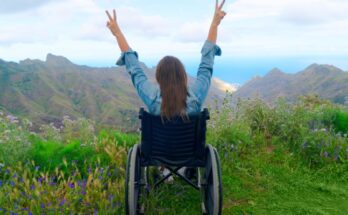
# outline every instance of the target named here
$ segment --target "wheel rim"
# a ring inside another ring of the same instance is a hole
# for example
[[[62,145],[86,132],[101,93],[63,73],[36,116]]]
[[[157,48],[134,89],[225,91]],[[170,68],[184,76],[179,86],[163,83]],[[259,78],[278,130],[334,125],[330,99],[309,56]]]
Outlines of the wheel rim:
[[[127,200],[128,204],[128,214],[135,215],[135,214],[139,214],[140,208],[139,202],[140,192],[141,175],[140,158],[138,148],[138,144],[134,146],[130,157],[130,161],[128,165],[129,167],[129,177],[127,186],[128,196]]]
[[[219,158],[217,157],[214,148],[208,144],[207,149],[208,150],[207,157],[207,161],[204,169],[204,173],[202,177],[204,177],[203,196],[204,203],[205,209],[207,214],[215,214],[213,215],[221,214],[221,199],[221,193],[222,195],[221,188],[221,184],[220,171],[218,161]]]

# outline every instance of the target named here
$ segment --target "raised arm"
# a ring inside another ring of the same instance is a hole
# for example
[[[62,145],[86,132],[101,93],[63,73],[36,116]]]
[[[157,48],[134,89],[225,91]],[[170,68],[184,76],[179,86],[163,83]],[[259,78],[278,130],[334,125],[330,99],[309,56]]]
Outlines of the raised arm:
[[[222,8],[225,2],[225,0],[223,0],[221,4],[219,6],[218,1],[219,0],[216,0],[215,11],[213,19],[210,27],[208,37],[208,38],[206,39],[215,44],[217,40],[217,38],[218,26],[219,26],[221,21],[224,17],[226,14],[227,13],[223,11]]]
[[[210,26],[208,37],[204,44],[204,45],[201,51],[202,56],[197,75],[197,78],[192,88],[193,92],[197,98],[201,107],[207,95],[210,86],[213,69],[214,59],[216,55],[221,55],[221,49],[216,45],[218,28],[219,24],[226,14],[222,9],[225,2],[225,0],[219,5],[217,0],[216,1],[214,17]]]
[[[121,51],[124,52],[128,51],[130,48],[127,42],[125,37],[122,32],[117,22],[116,16],[116,12],[117,11],[113,10],[113,18],[108,11],[106,11],[107,17],[108,15],[109,20],[107,23],[107,27],[109,28],[111,32],[116,38],[118,44]]]
[[[133,51],[128,44],[125,37],[120,29],[116,19],[116,12],[117,11],[113,10],[113,18],[107,10],[106,13],[108,15],[109,21],[107,22],[107,26],[111,32],[116,38],[119,47],[122,53],[120,58],[118,59],[116,64],[120,66],[125,65],[127,71],[131,76],[132,82],[138,94],[142,100],[148,108],[150,112],[153,112],[154,104],[153,106],[155,100],[158,95],[158,88],[153,85],[153,84],[149,82],[147,77],[139,63],[138,56],[137,52]]]

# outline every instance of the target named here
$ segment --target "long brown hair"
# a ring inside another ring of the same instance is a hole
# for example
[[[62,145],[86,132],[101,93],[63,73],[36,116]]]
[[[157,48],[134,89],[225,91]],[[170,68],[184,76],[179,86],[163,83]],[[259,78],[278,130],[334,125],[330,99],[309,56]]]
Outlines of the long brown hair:
[[[188,92],[187,85],[187,77],[185,69],[183,65],[180,60],[175,57],[171,56],[166,56],[160,60],[157,66],[156,73],[156,79],[159,84],[161,93],[162,100],[161,107],[161,115],[163,119],[169,120],[176,116],[180,116],[185,119],[187,115],[186,112],[186,106],[187,108],[186,100]]]

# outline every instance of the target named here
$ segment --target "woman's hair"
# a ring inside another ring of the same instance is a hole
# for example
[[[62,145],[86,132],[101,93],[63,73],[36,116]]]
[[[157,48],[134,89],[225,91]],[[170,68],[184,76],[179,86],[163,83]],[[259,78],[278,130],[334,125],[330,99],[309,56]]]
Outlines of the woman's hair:
[[[186,110],[187,105],[186,100],[188,94],[187,83],[187,77],[185,69],[183,65],[180,60],[175,57],[171,56],[166,56],[160,60],[157,66],[156,73],[156,79],[159,84],[161,93],[162,100],[161,107],[161,117],[168,120],[176,116],[180,116],[184,119],[188,118],[187,117]]]

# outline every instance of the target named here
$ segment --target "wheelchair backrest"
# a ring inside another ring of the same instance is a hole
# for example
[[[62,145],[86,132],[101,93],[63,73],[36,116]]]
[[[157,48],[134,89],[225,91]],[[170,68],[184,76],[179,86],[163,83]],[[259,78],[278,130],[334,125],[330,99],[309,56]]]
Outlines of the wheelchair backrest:
[[[159,165],[163,164],[173,166],[204,166],[205,156],[206,119],[209,119],[209,114],[208,109],[205,108],[200,114],[190,115],[188,120],[184,120],[180,117],[177,117],[169,121],[165,121],[159,116],[152,115],[141,108],[140,110],[139,117],[141,120],[141,153],[142,165],[146,166],[153,165]]]

